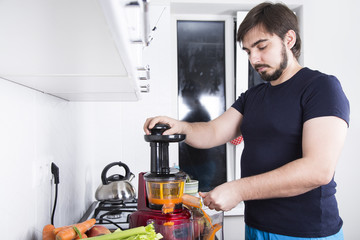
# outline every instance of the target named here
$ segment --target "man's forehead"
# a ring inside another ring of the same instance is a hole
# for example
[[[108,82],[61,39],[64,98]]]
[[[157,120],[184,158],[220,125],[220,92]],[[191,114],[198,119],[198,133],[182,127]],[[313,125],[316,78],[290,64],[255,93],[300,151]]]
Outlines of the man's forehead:
[[[261,25],[257,25],[251,29],[245,34],[241,43],[242,47],[244,48],[248,48],[253,46],[260,42],[262,42],[271,38],[274,34],[271,33],[266,30],[266,28]]]

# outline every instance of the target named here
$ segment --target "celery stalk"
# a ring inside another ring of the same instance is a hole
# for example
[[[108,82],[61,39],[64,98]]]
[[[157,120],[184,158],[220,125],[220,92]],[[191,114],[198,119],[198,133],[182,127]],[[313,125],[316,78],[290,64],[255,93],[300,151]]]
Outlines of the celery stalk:
[[[79,237],[81,239],[82,239],[82,235],[78,228],[75,226],[73,226],[73,228]]]
[[[152,224],[150,224],[145,227],[144,226],[133,228],[127,230],[121,231],[116,231],[110,234],[103,235],[89,238],[87,239],[91,240],[142,240],[157,240],[162,238],[162,235],[158,233],[159,234],[156,233]]]

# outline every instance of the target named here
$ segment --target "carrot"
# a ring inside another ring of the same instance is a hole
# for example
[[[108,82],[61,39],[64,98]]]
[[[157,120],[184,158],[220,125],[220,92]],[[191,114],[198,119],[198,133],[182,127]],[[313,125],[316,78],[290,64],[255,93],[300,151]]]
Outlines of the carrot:
[[[60,227],[53,229],[53,232],[55,236],[61,231],[65,229],[73,227],[71,226],[73,225],[70,225],[66,226]]]
[[[173,226],[174,224],[174,222],[173,221],[170,221],[166,222],[162,225],[167,226]]]
[[[56,240],[70,240],[74,239],[77,235],[74,229],[70,227],[68,228],[66,228],[60,231],[56,236]]]
[[[212,221],[210,217],[208,215],[204,210],[202,207],[202,205],[201,198],[196,197],[188,194],[183,194],[182,198],[183,202],[185,205],[200,209],[202,212],[204,216],[209,223],[212,228],[213,226]]]
[[[214,227],[212,227],[208,235],[206,236],[205,237],[206,240],[213,240],[215,239],[215,235],[217,231],[221,229],[223,227],[219,224],[214,224]]]
[[[88,238],[86,234],[84,234],[86,233],[82,234],[82,238],[81,239]],[[80,235],[79,237],[78,235],[75,239],[80,239]]]
[[[81,233],[85,233],[88,230],[95,225],[96,221],[97,220],[93,218],[88,220],[87,220],[81,223],[75,224],[75,227],[77,227]]]
[[[55,234],[53,233],[53,229],[55,229],[55,228],[52,224],[48,224],[44,226],[42,233],[42,240],[55,240]]]
[[[76,238],[77,234],[74,228],[75,226],[79,231],[80,233],[84,233],[93,226],[94,226],[96,222],[97,221],[93,218],[80,223],[76,224],[71,227],[61,230],[56,236],[56,240],[71,240],[75,238]]]
[[[212,220],[211,219],[208,215],[204,210],[205,209],[200,208],[200,209],[202,212],[204,216],[209,223],[212,228],[213,228]]]

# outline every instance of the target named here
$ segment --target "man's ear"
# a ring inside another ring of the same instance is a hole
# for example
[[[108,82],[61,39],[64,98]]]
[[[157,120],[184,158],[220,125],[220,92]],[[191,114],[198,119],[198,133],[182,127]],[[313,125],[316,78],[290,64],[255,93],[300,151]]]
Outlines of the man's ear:
[[[294,46],[296,42],[296,34],[293,30],[289,30],[286,34],[284,40],[285,45],[289,48],[287,49],[292,49],[293,45]]]

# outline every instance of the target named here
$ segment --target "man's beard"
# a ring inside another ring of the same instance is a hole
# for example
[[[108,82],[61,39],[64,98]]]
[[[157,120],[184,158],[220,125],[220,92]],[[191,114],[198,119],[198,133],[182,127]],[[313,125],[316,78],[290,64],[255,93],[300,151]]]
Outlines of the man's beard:
[[[277,80],[282,74],[284,70],[287,66],[288,60],[285,48],[285,47],[283,44],[281,55],[282,59],[278,69],[276,69],[274,73],[270,74],[268,74],[265,72],[259,72],[260,75],[262,79],[268,82]],[[254,66],[255,70],[256,69],[260,67],[270,67],[269,65],[265,64],[259,64]]]

